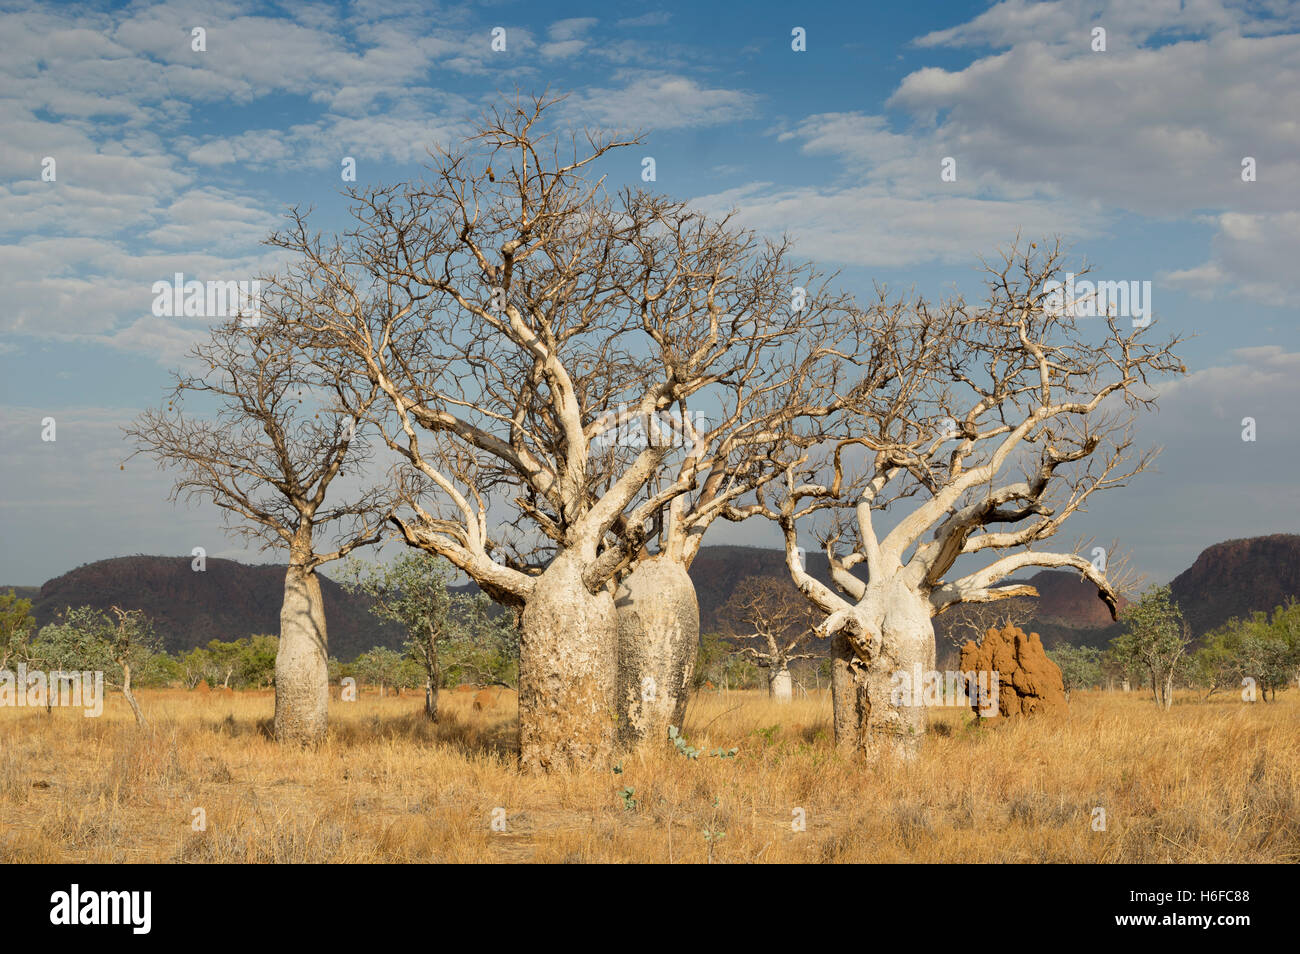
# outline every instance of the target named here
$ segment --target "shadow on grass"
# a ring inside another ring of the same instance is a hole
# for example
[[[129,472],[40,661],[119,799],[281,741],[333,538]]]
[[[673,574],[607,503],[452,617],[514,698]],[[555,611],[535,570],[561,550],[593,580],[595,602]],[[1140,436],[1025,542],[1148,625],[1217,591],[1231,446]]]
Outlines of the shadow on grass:
[[[488,754],[507,759],[517,759],[519,751],[517,718],[488,724],[464,721],[456,712],[443,710],[436,724],[419,712],[384,718],[374,715],[365,720],[336,723],[330,730],[331,741],[342,746],[358,746],[380,741],[408,741],[418,743],[448,745],[468,755]]]

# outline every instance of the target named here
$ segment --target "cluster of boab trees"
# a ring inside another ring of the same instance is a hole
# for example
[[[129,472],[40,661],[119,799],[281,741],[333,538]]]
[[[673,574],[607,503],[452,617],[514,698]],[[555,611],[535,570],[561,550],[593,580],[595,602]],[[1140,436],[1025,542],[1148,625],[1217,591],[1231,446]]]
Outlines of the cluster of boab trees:
[[[174,496],[208,498],[233,516],[232,527],[289,553],[276,683],[276,736],[286,742],[314,742],[327,731],[326,633],[317,569],[388,534],[449,561],[495,600],[517,611],[520,629],[520,754],[524,768],[554,769],[666,736],[683,715],[699,634],[699,611],[688,569],[713,521],[771,520],[784,538],[791,579],[816,611],[833,648],[835,731],[841,747],[868,752],[913,745],[925,728],[924,712],[890,703],[890,673],[917,663],[933,668],[933,616],[953,604],[1027,595],[1026,586],[996,584],[1027,566],[1076,567],[1113,606],[1113,585],[1082,555],[1037,550],[1095,491],[1121,484],[1151,459],[1130,453],[1132,415],[1153,402],[1149,379],[1182,369],[1170,348],[1115,317],[1078,320],[1044,309],[1044,286],[1064,265],[1061,248],[1016,244],[988,271],[986,300],[974,306],[957,295],[938,304],[877,289],[865,305],[831,285],[835,278],[794,257],[791,246],[644,189],[608,190],[598,173],[638,140],[585,131],[561,137],[543,126],[553,100],[538,96],[487,111],[475,134],[455,149],[435,150],[423,180],[351,190],[351,228],[322,237],[296,209],[270,241],[289,263],[264,281],[260,317],[221,325],[179,378],[166,406],[143,414],[130,431],[139,450],[181,471]],[[819,544],[830,558],[831,586],[805,571],[800,539]],[[905,502],[907,512],[883,533],[880,514]],[[979,568],[952,574],[960,556]]]

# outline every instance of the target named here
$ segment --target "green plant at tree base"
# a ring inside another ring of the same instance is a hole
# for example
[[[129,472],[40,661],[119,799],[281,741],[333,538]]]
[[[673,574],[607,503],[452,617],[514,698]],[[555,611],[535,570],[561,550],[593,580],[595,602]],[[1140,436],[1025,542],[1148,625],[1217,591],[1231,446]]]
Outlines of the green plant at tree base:
[[[699,754],[699,750],[687,744],[685,739],[680,735],[677,726],[670,726],[668,732],[669,738],[673,743],[679,753],[684,756],[691,759],[698,759]]]

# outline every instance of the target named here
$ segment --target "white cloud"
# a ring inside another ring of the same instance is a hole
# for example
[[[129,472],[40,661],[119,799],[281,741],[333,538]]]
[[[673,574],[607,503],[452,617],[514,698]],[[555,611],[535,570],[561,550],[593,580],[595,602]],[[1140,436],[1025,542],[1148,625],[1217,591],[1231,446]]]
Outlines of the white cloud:
[[[758,98],[747,91],[704,87],[695,80],[684,76],[649,73],[629,75],[626,85],[620,88],[586,88],[563,103],[565,117],[594,122],[610,128],[625,130],[634,128],[661,130],[715,125],[749,118],[756,114]]]

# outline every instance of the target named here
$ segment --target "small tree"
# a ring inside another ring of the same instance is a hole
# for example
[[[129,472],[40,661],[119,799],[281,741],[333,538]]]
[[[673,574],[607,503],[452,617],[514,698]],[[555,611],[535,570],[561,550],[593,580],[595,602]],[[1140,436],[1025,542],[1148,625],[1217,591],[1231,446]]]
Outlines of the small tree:
[[[359,656],[355,665],[357,676],[362,682],[379,687],[379,697],[383,697],[385,687],[398,685],[402,665],[402,655],[385,647],[375,647]]]
[[[808,601],[783,578],[763,577],[748,577],[741,581],[721,611],[721,617],[739,638],[761,640],[761,648],[744,647],[737,652],[753,658],[759,667],[767,670],[769,695],[776,702],[790,702],[792,695],[790,665],[794,660],[816,658],[816,653],[798,652],[813,634],[817,618]]]
[[[1111,642],[1111,646],[1117,657],[1145,670],[1151,679],[1154,698],[1166,710],[1172,706],[1174,674],[1180,660],[1190,643],[1190,631],[1167,586],[1149,588],[1137,602],[1127,607],[1120,615],[1127,628],[1125,632]]]
[[[25,658],[32,633],[35,627],[35,621],[31,615],[31,600],[18,598],[11,589],[7,594],[0,595],[0,670],[4,669],[11,659],[21,659]]]
[[[1195,686],[1205,690],[1207,700],[1216,691],[1240,684],[1245,672],[1245,653],[1242,643],[1242,625],[1240,619],[1232,618],[1222,627],[1205,635],[1203,646],[1192,654],[1189,666],[1189,678]]]
[[[1093,647],[1064,644],[1047,651],[1048,655],[1061,671],[1067,703],[1072,690],[1090,688],[1099,684],[1102,678],[1101,651]]]
[[[231,682],[238,670],[240,665],[241,648],[237,641],[223,641],[214,639],[208,642],[206,649],[212,670],[216,678],[221,680],[222,688],[231,688]]]
[[[693,673],[693,689],[698,691],[711,682],[716,685],[722,682],[723,669],[731,649],[722,634],[717,632],[701,633],[697,657],[697,663]]]
[[[480,675],[496,666],[495,677],[485,681],[502,681],[499,654],[509,648],[506,630],[491,619],[487,611],[490,601],[482,593],[475,597],[451,593],[449,586],[457,572],[449,562],[419,551],[407,552],[386,567],[353,561],[344,566],[342,584],[351,592],[362,591],[373,599],[371,610],[376,616],[402,624],[406,631],[405,653],[419,664],[425,675],[425,713],[431,721],[438,721],[437,695],[443,681],[443,667],[440,652],[454,653],[452,664],[463,670],[474,670]]]
[[[1243,670],[1258,681],[1263,699],[1276,698],[1277,689],[1286,687],[1300,669],[1300,604],[1293,602],[1275,609],[1271,618],[1263,612],[1256,613],[1252,619],[1244,625],[1241,643]]]
[[[207,499],[226,512],[232,535],[286,551],[289,559],[281,608],[274,725],[277,742],[316,743],[326,737],[328,708],[327,631],[318,568],[380,539],[380,529],[391,511],[389,489],[382,482],[353,488],[341,499],[334,482],[362,475],[371,458],[365,422],[376,397],[374,389],[354,391],[355,379],[342,380],[321,372],[305,356],[290,326],[304,304],[295,297],[291,279],[277,284],[263,305],[266,314],[253,321],[242,315],[211,328],[210,337],[190,351],[192,373],[177,373],[165,407],[144,412],[126,431],[140,453],[180,472],[170,499]],[[211,416],[185,413],[188,398]],[[227,667],[225,686],[235,671]]]
[[[238,661],[238,672],[241,683],[259,688],[269,687],[274,684],[279,637],[272,634],[261,634],[237,640],[240,650]]]
[[[33,644],[33,657],[48,669],[55,671],[79,670],[105,672],[105,684],[121,690],[140,726],[147,728],[147,721],[132,691],[132,676],[148,669],[152,656],[161,649],[161,639],[154,633],[151,621],[139,610],[125,610],[116,606],[111,607],[112,619],[100,609],[83,606],[66,610],[60,622],[50,624],[42,629]]]

